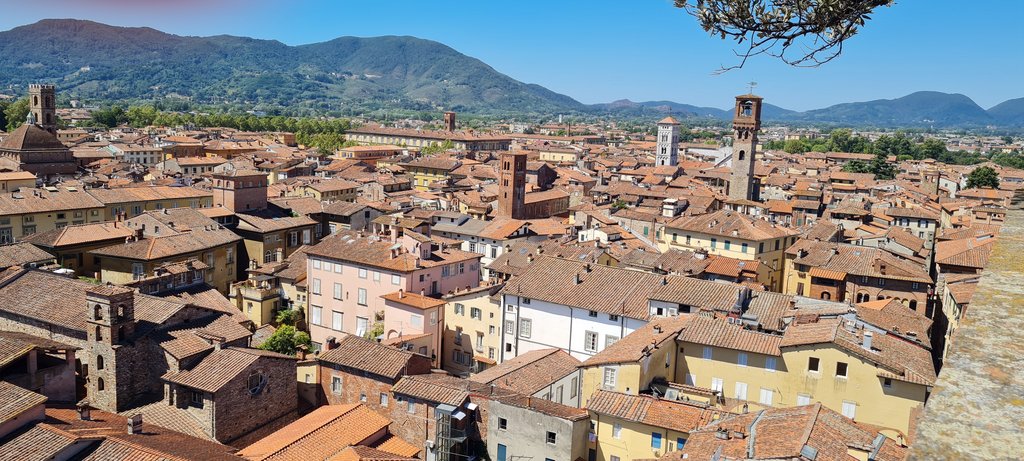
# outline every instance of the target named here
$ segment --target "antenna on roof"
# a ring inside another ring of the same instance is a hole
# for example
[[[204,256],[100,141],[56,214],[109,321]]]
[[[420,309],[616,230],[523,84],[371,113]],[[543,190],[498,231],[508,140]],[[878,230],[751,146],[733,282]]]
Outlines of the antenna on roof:
[[[752,94],[753,94],[753,91],[756,86],[757,86],[757,82],[755,81],[750,81],[752,82],[748,82],[749,92],[747,93]]]

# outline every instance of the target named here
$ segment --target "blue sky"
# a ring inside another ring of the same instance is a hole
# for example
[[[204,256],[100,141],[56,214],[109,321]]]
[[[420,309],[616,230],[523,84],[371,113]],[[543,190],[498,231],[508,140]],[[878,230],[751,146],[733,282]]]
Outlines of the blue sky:
[[[181,35],[238,35],[277,40],[292,45],[323,41],[340,36],[410,35],[442,42],[519,80],[541,85],[589,104],[627,98],[635,101],[666,100],[728,108],[733,95],[746,91],[745,82],[758,81],[757,91],[770,103],[801,111],[837,103],[899,97],[921,89],[966,94],[985,109],[1008,99],[1024,97],[1024,85],[1019,77],[1024,71],[1024,33],[1018,19],[1024,15],[1024,0],[898,0],[894,7],[878,9],[873,20],[845,47],[842,57],[820,68],[796,69],[764,56],[753,60],[743,69],[712,75],[720,66],[734,64],[732,44],[706,35],[691,17],[671,6],[671,0],[432,0],[288,0],[47,0],[43,2],[3,2],[0,27],[4,30],[46,18],[78,18],[125,26],[146,26]]]

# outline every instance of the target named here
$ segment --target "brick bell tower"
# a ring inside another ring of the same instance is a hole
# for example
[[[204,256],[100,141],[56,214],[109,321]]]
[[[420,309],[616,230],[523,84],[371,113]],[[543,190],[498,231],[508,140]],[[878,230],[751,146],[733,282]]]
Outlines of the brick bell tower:
[[[515,219],[523,219],[525,202],[526,167],[527,159],[526,152],[501,152],[499,161],[500,167],[498,208],[498,215]]]
[[[55,92],[55,86],[48,84],[30,84],[29,89],[29,98],[30,112],[34,118],[35,124],[55,135],[57,130],[56,119]]]
[[[752,94],[747,94],[736,97],[733,132],[732,170],[729,186],[729,197],[733,200],[758,200],[758,185],[754,177],[754,171],[757,141],[757,133],[760,128],[760,120],[763,98]]]

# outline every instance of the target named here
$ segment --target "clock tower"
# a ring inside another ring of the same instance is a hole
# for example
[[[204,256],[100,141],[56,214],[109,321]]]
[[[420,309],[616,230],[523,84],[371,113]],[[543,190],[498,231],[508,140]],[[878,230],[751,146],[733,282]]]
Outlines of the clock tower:
[[[754,177],[754,171],[757,141],[757,133],[760,128],[760,118],[763,98],[752,94],[747,94],[736,97],[733,127],[732,172],[729,185],[729,198],[733,200],[758,200],[758,184]]]

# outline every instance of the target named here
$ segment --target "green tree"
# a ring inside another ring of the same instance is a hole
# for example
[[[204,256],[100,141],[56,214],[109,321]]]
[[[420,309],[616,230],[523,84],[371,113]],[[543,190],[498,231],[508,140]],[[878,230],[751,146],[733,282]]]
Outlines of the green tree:
[[[869,163],[870,171],[875,175],[875,179],[882,180],[894,179],[897,173],[895,166],[888,161],[888,155],[881,152],[875,152],[875,158]]]
[[[846,172],[855,173],[871,173],[872,171],[870,165],[862,161],[858,160],[852,160],[843,165],[842,171]]]
[[[297,331],[294,326],[288,325],[281,325],[265,342],[259,346],[259,349],[277,352],[282,354],[293,355],[296,353],[298,346],[303,345],[308,347],[312,345],[309,335],[304,332]]]
[[[806,142],[800,139],[792,139],[785,142],[783,149],[784,151],[791,154],[800,154],[805,153],[810,149]]]
[[[947,152],[948,152],[946,144],[941,140],[933,138],[928,138],[918,148],[920,158],[942,160]]]
[[[832,60],[841,53],[843,44],[858,32],[870,18],[870,14],[877,8],[892,5],[892,0],[824,0],[804,1],[782,0],[675,0],[675,5],[696,18],[703,29],[714,37],[733,41],[742,48],[735,51],[741,60],[738,64],[723,70],[742,67],[750,57],[763,54],[775,57],[790,65],[799,66],[816,66]]]
[[[153,125],[159,113],[155,107],[150,105],[145,106],[136,106],[129,108],[125,114],[130,125],[137,128],[140,128]]]
[[[998,174],[993,168],[986,166],[982,166],[971,171],[968,176],[967,188],[990,188],[994,189],[999,187],[1000,181]]]
[[[95,111],[92,114],[92,119],[93,123],[111,128],[118,126],[129,121],[129,117],[123,108],[117,105],[111,107]]]
[[[6,131],[10,132],[16,129],[26,121],[29,111],[29,99],[26,97],[9,104],[4,111],[5,112],[6,126]]]
[[[865,138],[861,136],[853,136],[851,129],[837,129],[830,132],[827,143],[829,151],[838,152],[847,152],[856,153],[865,152],[871,143]]]

